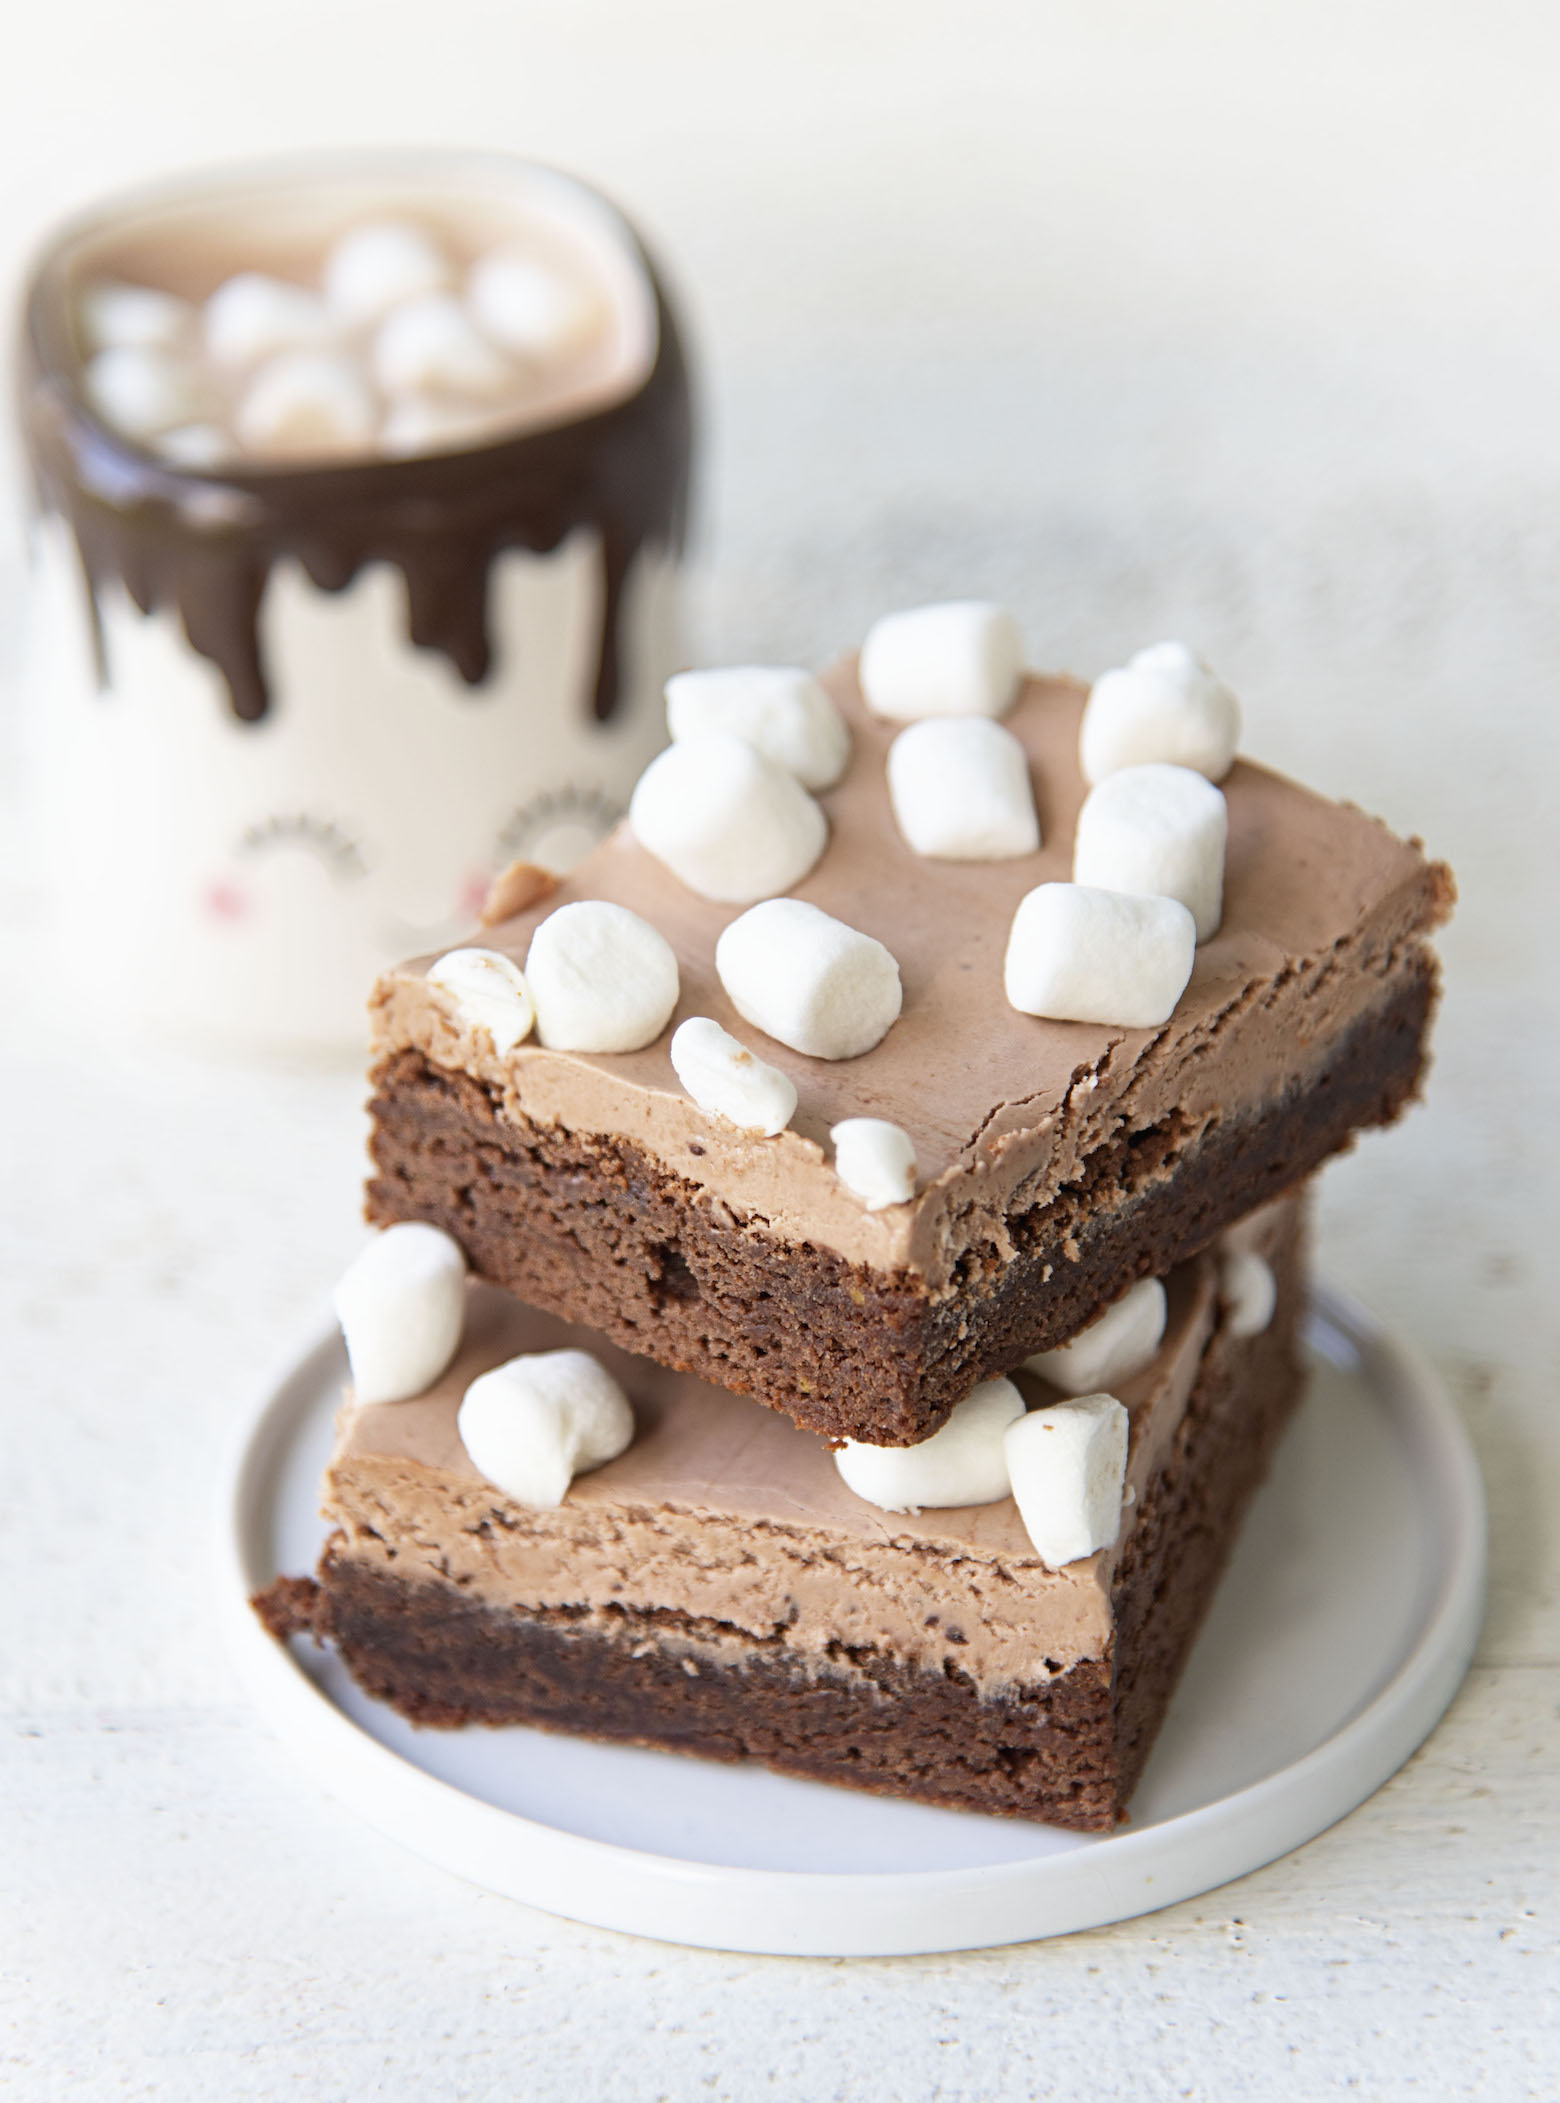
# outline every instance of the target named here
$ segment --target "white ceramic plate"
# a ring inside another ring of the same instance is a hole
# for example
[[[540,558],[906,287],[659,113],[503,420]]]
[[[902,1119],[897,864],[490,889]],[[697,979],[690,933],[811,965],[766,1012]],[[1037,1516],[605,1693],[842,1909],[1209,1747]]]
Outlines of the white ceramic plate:
[[[420,1731],[360,1693],[330,1653],[271,1641],[244,1602],[278,1572],[312,1571],[323,1536],[316,1496],[346,1362],[333,1332],[316,1341],[261,1397],[234,1469],[222,1528],[222,1592],[237,1654],[257,1702],[321,1784],[387,1835],[477,1884],[582,1922],[705,1947],[773,1954],[906,1954],[991,1946],[1106,1924],[1195,1896],[1266,1863],[1322,1831],[1366,1798],[1406,1760],[1444,1712],[1470,1661],[1484,1606],[1485,1518],[1479,1471],[1457,1420],[1427,1365],[1342,1295],[1319,1288],[1308,1321],[1315,1373],[1181,1683],[1125,1828],[1101,1837],[880,1799],[738,1767],[522,1730]]]

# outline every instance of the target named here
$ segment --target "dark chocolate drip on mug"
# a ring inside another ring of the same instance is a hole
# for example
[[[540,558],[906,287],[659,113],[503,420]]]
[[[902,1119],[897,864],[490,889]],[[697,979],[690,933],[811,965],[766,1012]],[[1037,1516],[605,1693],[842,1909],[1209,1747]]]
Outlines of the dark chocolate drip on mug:
[[[582,527],[599,537],[604,588],[592,705],[597,719],[609,720],[619,698],[623,596],[636,559],[649,546],[679,552],[685,537],[692,438],[689,380],[677,327],[657,275],[640,250],[658,308],[658,352],[644,384],[619,401],[580,419],[455,452],[307,468],[183,470],[105,428],[80,397],[64,299],[45,272],[35,281],[25,315],[20,365],[21,413],[39,504],[67,519],[78,545],[94,607],[105,584],[117,580],[140,610],[176,609],[193,648],[220,668],[239,719],[260,721],[271,701],[258,618],[266,582],[275,563],[294,558],[319,589],[339,592],[372,562],[393,563],[405,580],[411,642],[444,655],[468,685],[480,688],[493,663],[486,599],[492,564],[507,550],[548,555]]]

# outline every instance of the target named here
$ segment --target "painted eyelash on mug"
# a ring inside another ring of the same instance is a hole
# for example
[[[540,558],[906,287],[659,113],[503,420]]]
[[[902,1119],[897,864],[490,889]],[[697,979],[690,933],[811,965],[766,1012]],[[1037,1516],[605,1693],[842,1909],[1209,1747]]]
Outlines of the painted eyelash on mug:
[[[254,856],[278,847],[301,846],[315,853],[338,878],[353,880],[367,874],[367,865],[358,843],[336,823],[304,812],[274,815],[245,829],[239,840],[238,853]]]
[[[606,836],[624,815],[624,806],[598,788],[569,786],[542,794],[532,801],[517,807],[503,824],[495,840],[494,867],[499,868],[516,859],[530,860],[561,874]]]

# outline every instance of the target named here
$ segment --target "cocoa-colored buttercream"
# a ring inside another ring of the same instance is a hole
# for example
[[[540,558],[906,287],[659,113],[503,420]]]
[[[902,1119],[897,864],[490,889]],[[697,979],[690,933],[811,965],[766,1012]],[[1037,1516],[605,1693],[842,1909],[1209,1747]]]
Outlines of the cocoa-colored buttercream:
[[[481,686],[492,664],[487,605],[489,568],[508,549],[550,554],[578,527],[599,535],[604,569],[599,642],[590,688],[597,717],[610,718],[619,693],[619,626],[627,577],[641,548],[681,549],[685,529],[692,441],[688,377],[676,322],[654,267],[627,222],[619,222],[620,239],[643,272],[654,302],[655,338],[646,369],[630,370],[609,398],[591,400],[583,413],[561,399],[541,424],[456,451],[305,467],[236,461],[206,471],[182,468],[108,427],[86,403],[71,310],[85,251],[101,274],[115,261],[149,270],[157,245],[129,209],[124,221],[70,229],[47,251],[28,288],[19,353],[20,417],[40,509],[62,515],[74,533],[92,596],[116,579],[142,612],[176,608],[193,649],[219,667],[240,720],[260,721],[271,699],[258,631],[261,602],[273,566],[290,558],[324,591],[342,590],[370,563],[390,562],[406,579],[410,643],[441,652],[470,686]],[[420,217],[460,220],[459,170],[432,158]],[[268,195],[264,179],[230,185],[233,250],[243,238],[245,201]],[[229,188],[214,182],[203,198],[180,193],[180,204],[220,219]],[[200,296],[221,281],[207,248],[206,282],[176,286]],[[163,195],[147,203],[153,219],[174,209]],[[321,177],[322,211],[327,210],[332,178]],[[175,257],[159,281],[173,284]]]
[[[472,1285],[466,1341],[453,1367],[423,1398],[344,1411],[326,1481],[325,1516],[343,1531],[337,1553],[391,1566],[402,1579],[437,1576],[474,1601],[519,1610],[663,1613],[706,1626],[711,1648],[771,1641],[807,1657],[859,1644],[921,1669],[965,1673],[982,1689],[1042,1682],[1081,1660],[1106,1658],[1113,1626],[1111,1582],[1133,1520],[1171,1445],[1218,1317],[1216,1254],[1206,1255],[1172,1275],[1167,1333],[1152,1365],[1118,1389],[1132,1420],[1123,1532],[1111,1548],[1054,1571],[1038,1560],[1013,1502],[900,1516],[879,1511],[847,1489],[824,1442],[758,1403],[664,1369],[486,1286]],[[622,1383],[636,1410],[637,1438],[620,1458],[575,1482],[559,1509],[539,1512],[514,1503],[478,1474],[459,1441],[456,1412],[469,1382],[510,1355],[567,1346],[592,1350]],[[1242,1224],[1241,1245],[1277,1255],[1298,1233],[1300,1204],[1290,1199]],[[1032,1402],[1055,1399],[1042,1381],[1017,1375]]]
[[[1385,999],[1453,898],[1450,874],[1377,821],[1242,760],[1224,781],[1230,824],[1223,925],[1198,951],[1192,980],[1169,1023],[1154,1031],[1041,1021],[1015,1012],[1003,994],[1003,959],[1015,905],[1037,883],[1070,878],[1074,826],[1085,792],[1076,752],[1085,688],[1067,679],[1030,677],[1006,722],[1028,750],[1044,842],[1039,853],[987,864],[932,861],[914,854],[899,835],[888,802],[884,760],[897,728],[867,715],[849,662],[825,675],[855,734],[854,759],[840,786],[822,797],[832,831],[823,859],[792,892],[883,941],[899,961],[904,1012],[874,1051],[841,1063],[805,1057],[767,1038],[737,1016],[714,974],[715,939],[736,913],[691,893],[621,827],[546,900],[479,938],[522,963],[537,922],[570,899],[603,898],[629,905],[663,932],[678,955],[682,995],[667,1032],[646,1050],[619,1056],[554,1053],[528,1041],[501,1058],[425,982],[426,958],[383,977],[372,1000],[377,1051],[411,1048],[493,1086],[533,1119],[591,1133],[624,1135],[686,1181],[783,1242],[812,1242],[872,1268],[918,1272],[934,1294],[951,1289],[961,1253],[975,1245],[1007,1250],[1006,1218],[1048,1202],[1096,1148],[1178,1112],[1187,1145],[1210,1125],[1302,1087],[1352,1021]],[[671,1029],[688,1016],[710,1015],[793,1078],[799,1098],[791,1128],[774,1138],[757,1138],[699,1110],[682,1091],[667,1057]],[[913,1202],[869,1213],[834,1176],[828,1128],[848,1115],[888,1118],[910,1132],[921,1184]]]

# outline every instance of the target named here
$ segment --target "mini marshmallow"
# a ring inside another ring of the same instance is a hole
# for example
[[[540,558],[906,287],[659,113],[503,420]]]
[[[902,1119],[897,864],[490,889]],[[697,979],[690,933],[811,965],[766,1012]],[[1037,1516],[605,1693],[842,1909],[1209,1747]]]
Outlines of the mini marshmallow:
[[[1004,969],[1007,999],[1018,1011],[1051,1019],[1150,1029],[1168,1020],[1192,975],[1197,931],[1192,913],[1178,900],[1127,895],[1075,884],[1046,883],[1029,892],[1019,903],[1011,928]]]
[[[452,279],[448,263],[436,244],[418,228],[393,222],[364,225],[342,237],[331,250],[323,271],[324,292],[329,305],[346,324],[371,323],[405,301],[446,289]]]
[[[474,1466],[490,1482],[519,1504],[548,1510],[561,1504],[575,1475],[600,1467],[626,1450],[636,1433],[633,1410],[621,1386],[593,1355],[575,1348],[519,1356],[478,1377],[467,1389],[457,1416],[458,1433]]]
[[[797,1092],[787,1075],[763,1061],[710,1018],[692,1018],[681,1024],[671,1039],[670,1059],[681,1083],[699,1108],[750,1131],[771,1137],[785,1128],[796,1110]]]
[[[343,355],[325,352],[295,351],[282,354],[261,367],[239,404],[235,419],[236,434],[249,451],[281,457],[325,457],[366,447],[374,437],[377,415],[374,397],[356,364]]]
[[[530,258],[500,251],[482,258],[472,269],[467,285],[467,297],[480,325],[493,340],[515,353],[550,363],[579,351],[601,329],[605,316],[604,304],[595,293]]]
[[[163,290],[116,281],[100,281],[84,288],[78,308],[80,327],[89,351],[118,347],[169,349],[189,330],[194,312],[187,301]]]
[[[373,345],[373,369],[377,383],[387,393],[417,390],[445,391],[470,398],[493,399],[511,387],[514,375],[507,361],[483,335],[459,301],[447,294],[432,294],[401,305],[382,322]]]
[[[1200,773],[1178,765],[1153,763],[1125,768],[1107,776],[1086,798],[1077,821],[1073,868],[1074,882],[1110,891],[1177,898],[1193,913],[1199,942],[1215,934],[1221,918],[1228,817],[1224,794]]]
[[[1229,771],[1240,738],[1241,717],[1238,699],[1180,642],[1165,642],[1137,652],[1125,667],[1108,671],[1095,683],[1084,711],[1080,733],[1080,760],[1085,779],[1094,785],[1121,768],[1156,762],[1187,766],[1217,783]]]
[[[1128,1445],[1128,1412],[1114,1396],[1097,1392],[1030,1412],[1006,1430],[1004,1444],[1011,1489],[1037,1556],[1054,1569],[1092,1554],[1114,1542],[1120,1525]]]
[[[716,943],[715,962],[721,984],[742,1018],[787,1046],[810,1056],[836,1060],[860,1056],[880,1041],[901,1012],[902,992],[897,962],[883,944],[806,902],[776,898],[750,909],[728,925]]]
[[[179,426],[158,436],[154,444],[157,453],[175,465],[193,469],[212,468],[231,456],[234,449],[226,434],[216,424],[196,423]]]
[[[1160,1346],[1167,1319],[1167,1296],[1161,1279],[1141,1279],[1066,1344],[1032,1356],[1026,1362],[1028,1369],[1071,1396],[1094,1393],[1128,1379],[1148,1365]]]
[[[85,391],[93,408],[108,424],[132,439],[149,440],[176,426],[190,422],[199,414],[200,404],[191,373],[164,352],[151,347],[125,345],[104,350],[91,359],[84,374]]]
[[[317,346],[328,340],[330,325],[325,306],[317,294],[301,286],[258,272],[243,272],[227,280],[207,300],[202,317],[206,349],[219,364],[248,367],[283,351]]]
[[[354,1261],[335,1288],[334,1306],[346,1342],[356,1402],[363,1405],[399,1401],[424,1393],[448,1367],[461,1344],[466,1308],[466,1261],[459,1244],[439,1228],[422,1222],[401,1222],[384,1229]]]
[[[382,451],[400,457],[443,451],[458,451],[482,443],[494,429],[494,414],[491,408],[451,402],[414,393],[391,400],[379,436]]]
[[[868,1211],[878,1211],[909,1200],[916,1194],[917,1164],[912,1139],[899,1125],[875,1118],[852,1118],[833,1126],[830,1135],[835,1151],[835,1171],[841,1182],[856,1196],[862,1199]]]
[[[1003,608],[988,602],[962,601],[925,606],[881,618],[870,630],[861,649],[858,676],[864,698],[874,714],[904,721],[936,716],[1002,716],[1013,703],[1021,679],[1024,641],[1015,618]]]
[[[463,1026],[486,1031],[500,1057],[529,1035],[535,1018],[534,1004],[524,975],[509,957],[487,948],[465,947],[445,953],[427,971],[427,981],[449,995]]]
[[[713,730],[680,740],[652,761],[634,789],[629,812],[631,827],[641,843],[693,891],[718,902],[746,905],[785,891],[807,874],[824,850],[829,830],[822,810],[796,778],[740,736]]]
[[[1276,1310],[1278,1293],[1276,1278],[1269,1264],[1255,1252],[1235,1249],[1222,1252],[1220,1264],[1220,1297],[1226,1309],[1226,1325],[1232,1338],[1249,1338],[1263,1333],[1270,1325]]]
[[[549,1049],[582,1052],[629,1052],[646,1046],[662,1033],[677,1003],[680,988],[677,958],[666,940],[651,924],[620,904],[591,900],[565,904],[542,921],[532,936],[525,969],[541,1043]]]
[[[1025,1413],[1024,1401],[1010,1379],[998,1378],[980,1384],[956,1406],[945,1424],[927,1440],[909,1447],[884,1447],[848,1440],[834,1453],[840,1475],[854,1494],[888,1512],[969,1507],[1003,1501],[1010,1493],[1004,1435]]]
[[[666,681],[667,726],[674,743],[713,730],[744,737],[769,759],[790,772],[810,791],[827,790],[840,780],[849,762],[852,746],[851,734],[837,706],[815,678],[800,668],[748,666],[685,672]]]
[[[1041,843],[1026,751],[1009,730],[986,717],[924,719],[897,735],[887,755],[887,776],[891,805],[901,834],[916,853],[934,859],[985,861],[1011,858],[1037,852]]]

